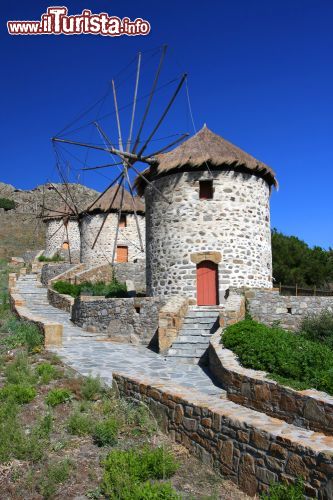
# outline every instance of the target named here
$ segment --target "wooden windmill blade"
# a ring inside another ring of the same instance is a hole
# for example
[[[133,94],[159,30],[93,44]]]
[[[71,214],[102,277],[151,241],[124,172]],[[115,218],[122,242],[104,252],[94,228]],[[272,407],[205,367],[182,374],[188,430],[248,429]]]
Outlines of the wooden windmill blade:
[[[94,249],[99,237],[106,222],[107,218],[111,211],[113,207],[113,202],[114,204],[117,195],[121,186],[122,185],[124,180],[124,176],[122,174],[122,177],[116,189],[116,191],[114,195],[107,211],[105,212],[103,220],[100,228],[96,236],[92,246],[92,249]]]
[[[113,267],[114,263],[115,255],[116,251],[118,238],[120,221],[121,217],[123,204],[124,194],[124,183],[122,186],[122,190],[120,203],[120,207],[118,213],[117,224],[115,237],[113,251],[112,258],[112,262],[111,264]]]
[[[168,203],[171,203],[164,195],[135,165],[138,161],[147,165],[152,165],[156,163],[154,156],[160,154],[176,144],[186,138],[189,134],[181,134],[169,144],[160,148],[152,154],[144,154],[149,145],[169,113],[187,77],[186,73],[181,76],[177,86],[164,107],[161,115],[140,147],[142,133],[147,120],[158,85],[168,46],[163,46],[158,64],[142,117],[139,121],[138,132],[134,134],[136,112],[142,57],[141,53],[138,54],[131,113],[128,137],[126,142],[123,141],[121,123],[118,104],[116,83],[112,79],[112,86],[118,142],[117,147],[97,121],[91,122],[104,142],[104,146],[97,145],[81,141],[77,141],[56,137],[52,138],[54,145],[58,142],[105,152],[119,159],[112,164],[100,165],[84,168],[84,170],[96,170],[109,167],[122,166],[122,171],[108,187],[87,210],[87,212],[95,205],[110,188],[114,184],[119,181],[116,193],[106,211],[102,222],[91,249],[94,249],[111,210],[118,212],[118,218],[113,252],[112,263],[114,262],[115,252],[119,231],[120,220],[123,207],[125,192],[125,188],[127,184],[129,192],[126,191],[126,200],[128,195],[132,198],[133,212],[136,223],[136,228],[142,252],[144,248],[136,206],[136,199],[128,172],[130,168],[140,177],[161,197]],[[114,207],[114,202],[121,186],[120,204]]]

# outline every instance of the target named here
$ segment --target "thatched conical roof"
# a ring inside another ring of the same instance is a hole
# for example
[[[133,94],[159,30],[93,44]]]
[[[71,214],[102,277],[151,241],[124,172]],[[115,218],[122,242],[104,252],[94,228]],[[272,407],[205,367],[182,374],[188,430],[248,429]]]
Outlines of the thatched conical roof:
[[[44,210],[42,219],[45,222],[49,220],[58,219],[72,218],[76,216],[76,214],[73,208],[70,207],[66,204],[65,203],[58,205],[55,209]]]
[[[121,205],[122,187],[120,187],[116,195],[118,185],[114,185],[107,190],[99,199],[97,198],[95,202],[82,211],[81,214],[89,213],[90,214],[98,213],[115,212],[119,211]],[[124,193],[122,207],[122,212],[127,213],[134,213],[133,199],[130,193],[124,188]],[[138,196],[134,196],[134,205],[137,213],[141,214],[145,214],[145,208],[144,203]],[[114,197],[115,196],[111,210],[110,205]]]
[[[166,175],[172,172],[184,170],[192,170],[206,168],[211,168],[223,166],[233,167],[237,171],[245,171],[264,178],[270,185],[278,186],[275,172],[268,166],[223,138],[213,132],[205,125],[200,131],[190,138],[174,149],[166,153],[156,155],[156,166],[149,168],[143,173],[147,177],[155,177],[161,175]],[[142,178],[137,178],[136,184],[139,194],[143,194],[145,183]]]

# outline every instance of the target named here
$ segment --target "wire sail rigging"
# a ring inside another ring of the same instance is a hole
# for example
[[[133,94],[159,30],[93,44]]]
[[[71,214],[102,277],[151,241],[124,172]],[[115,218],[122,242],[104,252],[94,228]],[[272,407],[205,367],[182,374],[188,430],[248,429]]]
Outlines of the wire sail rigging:
[[[59,152],[57,152],[56,145],[66,144],[91,150],[103,152],[111,155],[113,163],[108,163],[89,167],[85,166],[81,170],[85,171],[116,167],[120,169],[120,173],[86,210],[84,214],[88,215],[90,211],[112,186],[116,185],[115,192],[103,215],[103,219],[92,244],[91,248],[94,249],[105,226],[108,215],[112,212],[117,212],[117,219],[111,264],[113,265],[116,253],[121,217],[124,212],[125,189],[131,198],[136,229],[140,246],[140,251],[144,253],[144,244],[139,222],[137,206],[137,197],[130,179],[129,171],[133,171],[137,176],[142,178],[154,191],[168,203],[170,202],[163,194],[135,164],[139,163],[144,164],[146,168],[157,163],[157,156],[187,138],[189,133],[175,134],[177,138],[170,143],[157,149],[149,154],[144,154],[170,111],[187,78],[186,72],[179,78],[170,81],[178,83],[170,98],[163,107],[163,111],[145,140],[141,141],[143,130],[147,122],[154,98],[158,89],[165,87],[165,85],[158,87],[167,51],[167,46],[163,45],[149,94],[136,134],[134,133],[140,84],[140,78],[142,65],[142,53],[138,52],[133,91],[133,97],[129,119],[129,130],[127,139],[124,143],[123,137],[120,111],[127,107],[120,108],[118,102],[116,81],[112,80],[108,92],[112,89],[116,130],[112,137],[116,137],[117,133],[118,142],[117,147],[102,127],[98,118],[91,122],[102,140],[102,145],[78,140],[74,140],[64,137],[62,133],[70,127],[68,126],[61,131],[62,137],[53,137],[52,140],[57,158],[57,168],[60,176],[65,182],[65,178],[60,166]],[[78,210],[66,181],[66,204],[70,204],[75,217],[79,218]],[[115,208],[115,202],[117,195],[120,202]],[[93,107],[102,102],[100,99]],[[75,130],[83,129],[79,127]]]

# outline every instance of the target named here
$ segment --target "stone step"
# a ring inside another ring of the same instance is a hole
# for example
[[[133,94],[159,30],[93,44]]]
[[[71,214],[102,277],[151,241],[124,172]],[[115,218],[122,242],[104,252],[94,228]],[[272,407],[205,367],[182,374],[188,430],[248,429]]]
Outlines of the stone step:
[[[190,311],[186,314],[186,318],[217,318],[219,314],[216,312],[202,312]]]
[[[205,346],[196,348],[187,349],[181,348],[178,346],[175,348],[172,347],[169,351],[169,355],[173,357],[182,356],[196,357],[200,357],[206,352],[207,348],[206,344]]]
[[[190,327],[182,328],[181,330],[181,334],[190,335],[201,335],[201,334],[209,336],[215,331],[215,327],[213,326],[214,327],[200,328],[188,328]]]
[[[183,335],[182,333],[182,335],[178,337],[176,341],[172,344],[173,346],[178,344],[189,343],[205,343],[208,347],[209,343],[209,340],[211,336],[203,335]]]
[[[190,318],[186,317],[183,322],[183,324],[213,324],[218,321],[218,318],[214,317],[215,318],[209,318],[205,317],[201,318]]]

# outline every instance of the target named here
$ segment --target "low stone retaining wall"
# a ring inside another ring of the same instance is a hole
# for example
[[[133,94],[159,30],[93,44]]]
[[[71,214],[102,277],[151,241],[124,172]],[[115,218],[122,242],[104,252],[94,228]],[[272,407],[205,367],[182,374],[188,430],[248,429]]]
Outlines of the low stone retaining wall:
[[[160,353],[166,353],[176,339],[182,326],[184,318],[187,312],[189,304],[189,299],[181,296],[172,296],[164,306],[160,309],[158,321],[158,348]]]
[[[309,314],[315,314],[320,313],[323,309],[328,309],[333,312],[333,297],[303,296],[281,296],[278,290],[271,290],[254,289],[244,291],[247,302],[249,312],[254,319],[265,324],[270,325],[274,322],[279,322],[281,327],[293,331],[297,330],[302,319]]]
[[[54,290],[50,288],[49,287],[47,291],[48,301],[52,306],[65,311],[71,313],[71,310],[74,303],[74,298],[68,295],[61,294]]]
[[[73,265],[73,264],[69,265],[68,269],[61,273],[51,278],[48,283],[48,286],[52,286],[52,284],[56,281],[66,281],[70,283],[75,283],[75,278],[78,273],[85,269],[85,265],[81,263],[77,264]]]
[[[88,282],[92,283],[103,282],[107,283],[111,281],[113,273],[112,272],[112,268],[110,264],[103,264],[105,265],[96,266],[88,268],[78,272],[73,278],[74,284],[80,284],[84,282]]]
[[[49,282],[54,278],[59,276],[68,271],[74,267],[76,267],[72,264],[71,264],[63,262],[61,263],[50,263],[44,264],[41,270],[41,281],[44,286],[48,286]]]
[[[114,372],[113,376],[121,395],[133,398],[147,404],[158,420],[175,441],[181,443],[192,453],[199,457],[203,462],[216,468],[225,476],[235,482],[243,491],[252,496],[259,492],[267,491],[271,482],[282,481],[294,482],[299,475],[304,477],[307,498],[331,499],[333,494],[333,438],[299,429],[282,421],[240,406],[230,401],[217,399],[192,390],[181,389],[164,383],[153,384],[147,380],[130,378]]]
[[[9,295],[10,297],[10,306],[12,311],[21,319],[27,322],[35,325],[39,329],[42,334],[44,338],[44,344],[47,349],[47,347],[62,346],[63,325],[59,323],[53,322],[46,320],[39,316],[31,312],[26,306],[25,299],[12,288]]]
[[[119,263],[114,263],[114,274],[117,280],[124,283],[129,280],[134,282],[135,288],[137,292],[146,292],[146,263],[144,259],[140,259],[135,262]]]
[[[211,338],[209,350],[209,367],[215,378],[227,391],[228,398],[234,402],[284,420],[297,426],[322,432],[328,435],[333,435],[333,397],[325,393],[314,390],[297,391],[279,384],[275,381],[268,378],[265,372],[244,368],[239,363],[236,356],[231,350],[224,348],[220,342],[221,330]]]
[[[159,311],[166,301],[157,297],[112,298],[81,296],[76,299],[72,308],[72,321],[76,324],[92,332],[107,332],[110,338],[117,341],[148,345],[151,341],[156,333],[158,326],[158,319]]]
[[[226,327],[229,325],[239,322],[245,318],[246,309],[245,305],[246,305],[244,293],[241,289],[232,288],[230,287],[227,291],[227,296],[223,308],[220,312],[220,316],[219,321],[222,328]]]

